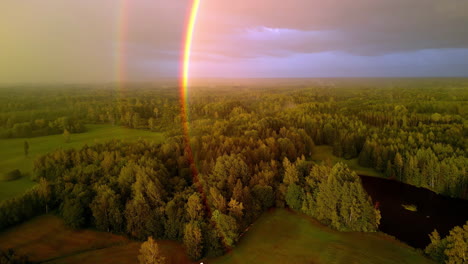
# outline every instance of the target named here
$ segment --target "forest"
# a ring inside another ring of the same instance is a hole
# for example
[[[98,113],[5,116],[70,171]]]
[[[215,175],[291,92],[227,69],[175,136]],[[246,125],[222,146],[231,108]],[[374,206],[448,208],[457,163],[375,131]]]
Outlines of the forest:
[[[38,183],[22,195],[0,202],[0,231],[39,215],[52,212],[60,215],[69,226],[75,228],[90,227],[144,241],[149,237],[182,241],[191,259],[221,255],[235,247],[241,235],[265,212],[272,208],[285,208],[305,214],[339,231],[374,232],[378,230],[381,216],[378,206],[364,190],[359,176],[345,162],[313,161],[311,157],[320,145],[332,146],[334,156],[347,160],[356,159],[361,166],[375,169],[382,177],[424,188],[446,196],[468,200],[468,79],[327,79],[278,85],[273,81],[252,85],[199,85],[191,88],[185,113],[182,109],[177,87],[141,84],[118,90],[112,86],[26,87],[4,87],[0,89],[0,138],[22,138],[67,133],[86,133],[86,124],[107,124],[164,133],[165,139],[161,144],[142,140],[131,142],[110,139],[106,143],[89,144],[81,148],[59,149],[35,159],[32,179]],[[428,256],[441,263],[462,263],[468,259],[468,224],[462,227],[456,227],[444,239],[435,231],[430,235],[431,243],[425,250]],[[183,129],[186,114],[188,130]]]

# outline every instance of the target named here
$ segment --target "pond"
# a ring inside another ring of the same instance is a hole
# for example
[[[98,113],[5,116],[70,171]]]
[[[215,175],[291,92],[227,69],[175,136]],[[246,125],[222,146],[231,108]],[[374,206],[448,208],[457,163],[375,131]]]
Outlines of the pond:
[[[363,186],[367,192],[372,198],[374,204],[377,204],[381,212],[382,219],[379,228],[381,231],[393,236],[402,241],[414,247],[424,249],[430,242],[429,235],[435,228],[443,238],[455,226],[464,224],[468,219],[468,200],[457,199],[437,194],[429,190],[413,186],[393,180],[374,177],[360,176],[362,181]]]

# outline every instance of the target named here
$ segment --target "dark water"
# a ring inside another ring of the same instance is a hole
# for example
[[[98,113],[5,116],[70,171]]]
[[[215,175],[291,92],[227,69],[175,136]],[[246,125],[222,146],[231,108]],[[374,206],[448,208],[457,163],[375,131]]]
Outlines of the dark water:
[[[372,198],[375,205],[378,202],[382,217],[379,229],[384,232],[414,247],[423,249],[430,243],[429,234],[436,228],[443,238],[455,226],[464,224],[468,219],[468,200],[450,198],[445,196],[439,195],[427,189],[419,188],[396,181],[373,177],[360,176],[364,187],[367,192]],[[417,212],[407,210],[401,206],[403,204],[413,204],[417,206]]]

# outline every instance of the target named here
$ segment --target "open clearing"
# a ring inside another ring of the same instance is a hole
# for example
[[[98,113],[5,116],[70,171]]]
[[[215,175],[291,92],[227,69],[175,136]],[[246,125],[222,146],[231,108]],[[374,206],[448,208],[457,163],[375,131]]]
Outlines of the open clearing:
[[[227,264],[242,263],[341,263],[361,263],[388,264],[392,263],[401,264],[434,263],[421,255],[414,249],[385,234],[381,233],[340,232],[330,229],[311,218],[301,214],[291,212],[284,209],[276,209],[268,212],[258,219],[241,239],[237,247],[231,252],[209,263]]]
[[[28,138],[0,139],[0,174],[6,173],[15,169],[19,169],[25,176],[15,181],[0,181],[0,201],[13,197],[32,187],[35,183],[28,178],[32,173],[34,160],[39,156],[60,148],[66,149],[75,148],[80,148],[86,144],[91,145],[97,143],[104,142],[111,139],[132,140],[144,139],[157,142],[161,142],[164,137],[162,133],[158,133],[142,130],[132,129],[109,125],[87,125],[87,132],[76,134],[71,134],[71,141],[66,144],[63,135],[55,135],[40,137]],[[29,144],[29,155],[25,158],[23,145],[26,139]]]
[[[433,263],[412,248],[382,233],[339,232],[331,229],[306,216],[283,209],[273,209],[261,216],[250,228],[241,239],[237,247],[227,254],[219,258],[203,260],[204,263],[362,263],[402,264],[406,263],[425,264]],[[138,263],[137,258],[140,243],[117,235],[89,230],[73,230],[66,227],[61,219],[52,215],[43,215],[10,229],[0,234],[0,249],[14,248],[18,253],[29,255],[31,260],[48,263]],[[181,244],[173,241],[157,240],[170,263],[190,263]]]
[[[333,150],[331,146],[325,145],[319,145],[314,147],[313,153],[310,160],[317,161],[321,161],[325,162],[329,161],[333,164],[340,162],[347,164],[349,168],[355,171],[358,175],[378,177],[384,177],[382,173],[372,168],[362,167],[364,166],[359,165],[357,158],[346,160],[347,159],[337,157],[333,155]]]
[[[134,241],[122,236],[85,229],[81,230],[74,230],[66,227],[64,223],[59,217],[51,215],[43,215],[8,230],[0,234],[0,248],[5,249],[12,248],[18,253],[28,255],[30,260],[42,263],[65,263],[69,264],[78,263],[133,263],[138,264],[137,256],[139,254],[140,242]],[[181,244],[173,241],[161,240],[157,240],[160,246],[169,263],[189,263]]]

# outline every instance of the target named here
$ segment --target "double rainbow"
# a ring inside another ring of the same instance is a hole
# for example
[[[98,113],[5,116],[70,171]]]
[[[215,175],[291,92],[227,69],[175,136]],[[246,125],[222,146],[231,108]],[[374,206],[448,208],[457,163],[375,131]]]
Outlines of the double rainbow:
[[[193,35],[197,16],[200,4],[200,0],[193,0],[190,9],[187,25],[184,36],[183,47],[183,55],[181,64],[182,66],[180,81],[180,92],[183,114],[186,120],[187,114],[187,109],[189,74],[189,70],[191,50]],[[119,40],[116,45],[116,54],[115,63],[116,67],[115,71],[117,84],[121,90],[123,84],[126,80],[126,55],[127,51],[124,40],[127,40],[128,28],[128,16],[130,4],[130,0],[120,0],[117,18],[118,20],[118,29],[116,38]]]
[[[189,73],[190,67],[190,60],[193,36],[196,22],[201,0],[193,0],[191,4],[185,31],[183,45],[183,54],[181,64],[181,72],[179,80],[180,81],[179,86],[181,110],[181,119],[183,127],[185,150],[186,154],[189,159],[190,167],[194,183],[197,187],[198,191],[202,198],[204,205],[209,217],[211,217],[211,210],[208,204],[206,194],[199,180],[199,177],[194,158],[190,144],[189,129],[188,106]],[[127,38],[128,28],[128,11],[130,0],[120,0],[120,5],[118,17],[119,23],[119,29],[117,39],[121,40],[117,45],[116,71],[117,77],[117,82],[119,93],[123,92],[126,80],[126,54],[127,52],[124,40]],[[222,235],[222,241],[228,251],[231,248],[225,244],[225,235]],[[219,228],[215,222],[215,227],[219,229]]]
[[[181,106],[181,114],[184,132],[185,136],[188,142],[189,129],[188,124],[188,96],[189,76],[189,72],[191,49],[194,30],[197,16],[200,4],[200,0],[193,0],[190,7],[186,29],[184,33],[182,57],[181,66],[181,73],[179,78],[180,84],[179,82]],[[128,36],[128,24],[129,20],[128,17],[131,0],[120,0],[117,18],[118,29],[116,38],[118,41],[116,44],[115,72],[116,76],[117,91],[119,95],[122,95],[127,81],[127,71],[126,67],[127,63],[127,49],[125,42]]]

